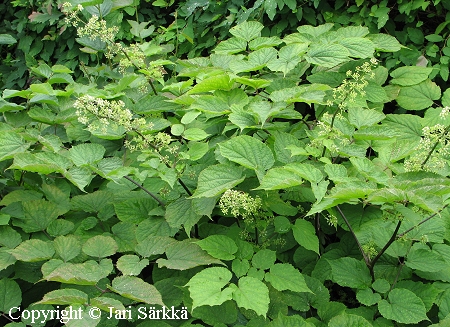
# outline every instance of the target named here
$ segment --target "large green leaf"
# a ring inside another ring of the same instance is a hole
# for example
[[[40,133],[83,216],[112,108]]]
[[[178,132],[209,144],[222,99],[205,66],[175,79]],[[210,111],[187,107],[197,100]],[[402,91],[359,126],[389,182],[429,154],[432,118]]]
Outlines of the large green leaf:
[[[17,247],[13,250],[11,252],[17,260],[28,262],[33,262],[47,260],[53,257],[55,250],[52,243],[43,241],[38,239],[30,239],[32,240],[27,240],[23,242]]]
[[[414,66],[409,66],[407,67],[400,67],[391,72],[390,74],[393,79],[389,82],[392,84],[396,84],[402,86],[410,86],[418,84],[426,80],[434,68],[430,67]]]
[[[201,171],[198,178],[198,185],[192,197],[194,198],[209,197],[213,197],[221,194],[227,190],[230,189],[244,181],[245,177],[242,176],[243,171],[242,167],[240,167],[228,164],[219,164],[212,166],[208,167]]]
[[[184,270],[192,268],[197,266],[215,264],[223,264],[220,260],[216,259],[209,255],[206,251],[202,250],[200,246],[194,243],[189,240],[185,240],[171,244],[167,247],[166,252],[167,259],[160,258],[156,261],[159,267],[166,267],[170,269],[180,270]]]
[[[193,199],[189,199],[181,197],[167,206],[165,214],[165,218],[171,228],[179,228],[184,225],[185,232],[189,235],[192,228],[200,219],[203,216],[198,214],[195,210],[193,206]]]
[[[372,283],[370,274],[368,269],[364,262],[350,257],[345,257],[334,260],[328,260],[332,270],[333,281],[342,286],[347,286],[347,287],[363,289],[369,287]]]
[[[337,44],[314,44],[316,45],[311,45],[310,49],[305,56],[305,58],[309,63],[325,67],[330,68],[349,60],[349,51],[344,46]]]
[[[196,242],[200,247],[213,257],[222,260],[232,260],[236,257],[233,255],[237,252],[238,248],[235,242],[230,237],[223,235],[211,235],[206,238],[202,240]]]
[[[235,37],[241,39],[242,39],[248,42],[260,36],[261,32],[264,27],[262,24],[256,21],[246,21],[242,23],[231,28],[229,32]]]
[[[147,283],[140,278],[131,276],[120,276],[113,279],[110,289],[126,298],[136,301],[143,302],[149,304],[155,304],[164,305],[160,292],[152,285]]]
[[[303,55],[308,47],[308,45],[304,43],[302,44],[292,44],[285,46],[279,50],[278,54],[278,58],[270,61],[267,65],[268,68],[273,71],[279,71],[283,72],[284,76],[290,71],[296,67],[298,63],[302,60],[302,53]]]
[[[101,160],[106,150],[102,145],[93,143],[83,143],[85,144],[80,144],[73,147],[69,150],[69,156],[70,158],[76,166],[80,166],[94,163]]]
[[[141,260],[138,256],[128,254],[130,255],[124,255],[122,256],[118,259],[116,264],[117,268],[121,271],[123,275],[139,275],[144,268],[149,264],[149,260],[147,259],[143,259]]]
[[[412,292],[406,289],[397,288],[388,293],[388,297],[389,301],[383,299],[378,304],[378,308],[382,316],[388,319],[391,319],[397,322],[405,324],[416,324],[424,320],[428,320],[425,307],[421,299]]]
[[[98,281],[112,273],[113,267],[111,260],[107,259],[100,261],[100,264],[94,261],[90,260],[79,264],[67,263],[57,259],[53,259],[43,264],[42,269],[43,278],[49,281],[55,281],[67,284],[86,285],[95,285]]]
[[[231,280],[232,274],[228,269],[220,267],[214,267],[210,268],[206,268],[192,277],[186,285],[188,287],[193,303],[192,307],[193,309],[200,306],[207,305],[212,306],[221,304],[228,300],[231,300],[233,291],[230,287],[223,289],[229,282]]]
[[[426,272],[437,272],[446,268],[447,265],[445,260],[443,258],[439,253],[428,248],[428,246],[420,244],[417,244],[412,247],[407,256],[407,259],[405,263],[409,268],[415,269]]]
[[[348,52],[350,57],[359,58],[369,58],[373,57],[375,49],[374,43],[368,39],[360,37],[349,37],[338,40],[339,44],[346,48]]]
[[[6,278],[2,278],[0,281],[0,312],[6,313],[12,308],[21,304],[22,300],[22,292],[18,284],[13,280]]]
[[[4,133],[4,132],[0,134],[0,161],[7,159],[13,158],[15,154],[25,152],[31,144],[25,142],[21,136],[12,132]]]
[[[36,302],[42,304],[57,304],[61,305],[82,304],[86,304],[87,306],[88,300],[88,294],[76,289],[65,288],[65,289],[56,290],[46,293],[41,301]]]
[[[149,236],[143,240],[138,243],[135,248],[136,252],[143,257],[149,257],[153,255],[163,254],[166,250],[171,244],[176,242],[176,240],[170,237],[166,236]]]
[[[289,290],[296,292],[311,292],[311,291],[306,284],[303,275],[295,268],[290,264],[284,263],[282,264],[276,264],[271,267],[269,272],[266,273],[264,278],[268,282],[276,289],[280,291]]]
[[[115,212],[120,221],[135,223],[139,223],[149,217],[149,212],[153,210],[157,205],[156,201],[150,198],[131,198],[114,204]]]
[[[268,311],[270,302],[269,295],[269,291],[267,287],[264,283],[257,279],[253,277],[243,277],[239,279],[238,286],[231,284],[230,287],[234,289],[233,298],[236,302],[238,306],[246,309],[250,309],[254,311],[259,315],[261,315],[265,317]]]
[[[410,110],[421,110],[429,107],[433,105],[434,101],[439,99],[441,95],[441,91],[439,87],[435,83],[428,79],[416,85],[402,87],[396,100],[399,105],[405,109]]]
[[[378,34],[371,34],[366,37],[371,40],[375,45],[375,49],[380,51],[389,52],[394,52],[399,51],[402,47],[402,45],[398,42],[396,38],[390,35],[385,34],[381,33],[376,33]]]
[[[53,244],[57,255],[66,262],[74,258],[81,253],[81,245],[79,239],[74,235],[68,235],[66,236],[59,236],[54,239]]]
[[[98,258],[102,258],[110,256],[116,253],[118,246],[115,240],[111,236],[97,235],[90,238],[84,243],[82,247],[82,251],[86,254],[90,256]]]
[[[55,221],[59,216],[67,212],[68,209],[51,202],[44,200],[33,200],[33,201],[22,202],[23,211],[24,215],[21,219],[16,221],[15,225],[21,227],[26,233],[41,231],[45,230],[49,226],[51,222]]]
[[[271,168],[275,161],[273,154],[269,147],[262,142],[250,136],[242,135],[233,138],[223,143],[219,144],[220,151],[222,156],[247,168],[255,170],[260,180],[261,180],[266,169]]]
[[[376,124],[382,121],[386,116],[382,112],[372,109],[364,109],[356,107],[357,108],[350,108],[348,111],[348,118],[350,123],[358,129],[365,126],[371,126]]]
[[[264,176],[261,182],[261,185],[256,189],[272,190],[285,189],[296,186],[301,185],[303,181],[302,180],[299,175],[294,172],[283,167],[279,168],[273,168],[268,171]]]
[[[293,232],[294,237],[297,242],[306,249],[313,251],[319,254],[319,240],[315,232],[314,226],[310,222],[306,220],[301,219],[297,219],[294,225],[291,227]]]
[[[335,316],[329,321],[328,326],[331,327],[341,327],[345,326],[358,327],[372,327],[373,325],[367,320],[362,316],[354,314],[349,314],[345,313],[337,316]]]

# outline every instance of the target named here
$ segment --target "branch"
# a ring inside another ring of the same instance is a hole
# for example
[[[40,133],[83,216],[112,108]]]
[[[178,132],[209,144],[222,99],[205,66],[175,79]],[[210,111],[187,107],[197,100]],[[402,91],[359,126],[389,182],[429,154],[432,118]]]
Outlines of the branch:
[[[149,191],[141,185],[129,177],[128,176],[124,176],[124,178],[131,182],[140,188],[145,192],[148,194],[154,199],[163,207],[165,207],[165,203],[161,200],[155,195],[151,192]]]
[[[420,222],[416,225],[410,228],[397,236],[397,238],[401,238],[402,237],[414,229],[432,218],[443,211],[448,205],[447,203],[444,207],[437,212],[428,217]]]
[[[370,260],[364,251],[361,245],[352,228],[347,219],[342,211],[339,206],[336,206],[336,207],[346,224],[354,238],[357,244],[359,249],[363,256],[365,262],[368,267],[370,268]]]
[[[390,239],[389,240],[381,250],[375,257],[371,262],[371,263],[372,270],[375,264],[378,260],[384,253],[395,240],[396,240],[397,234],[402,222],[400,219]]]

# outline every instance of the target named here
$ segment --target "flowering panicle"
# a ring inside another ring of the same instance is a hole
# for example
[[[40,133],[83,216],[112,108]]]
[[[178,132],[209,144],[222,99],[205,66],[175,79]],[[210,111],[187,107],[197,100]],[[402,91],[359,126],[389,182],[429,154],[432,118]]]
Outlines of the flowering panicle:
[[[258,197],[253,198],[247,193],[241,191],[233,190],[227,190],[222,196],[219,202],[219,206],[222,212],[226,214],[230,213],[237,218],[240,216],[245,220],[252,220],[254,215],[258,215],[257,214],[261,207],[262,203],[261,199]]]
[[[441,173],[443,169],[447,166],[447,161],[450,156],[450,137],[449,130],[450,126],[446,126],[439,123],[433,126],[427,126],[422,129],[423,136],[411,157],[404,162],[404,167],[406,171],[418,171],[423,169],[430,172]],[[448,116],[450,109],[448,106],[443,108],[440,114],[440,118],[444,119]]]

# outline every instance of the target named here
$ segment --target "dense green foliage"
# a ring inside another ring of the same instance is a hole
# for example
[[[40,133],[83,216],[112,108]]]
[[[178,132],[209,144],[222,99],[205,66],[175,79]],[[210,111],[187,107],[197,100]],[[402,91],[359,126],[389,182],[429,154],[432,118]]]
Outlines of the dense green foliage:
[[[65,4],[17,0],[3,11],[8,22],[0,32],[2,87],[0,133],[1,197],[0,208],[0,313],[6,326],[56,326],[60,319],[66,326],[218,326],[448,326],[450,318],[450,165],[450,92],[447,87],[449,51],[448,2],[402,1],[336,1],[332,6],[326,1],[185,1],[81,1]],[[43,314],[69,308],[84,319],[64,319]],[[160,307],[177,309],[179,320],[155,316]],[[41,313],[39,317],[27,316],[27,312]],[[395,11],[397,22],[389,18]]]

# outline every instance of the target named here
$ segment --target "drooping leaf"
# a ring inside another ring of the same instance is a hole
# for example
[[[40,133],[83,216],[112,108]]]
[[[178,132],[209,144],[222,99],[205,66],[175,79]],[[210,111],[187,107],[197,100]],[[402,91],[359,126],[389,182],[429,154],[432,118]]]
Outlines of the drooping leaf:
[[[200,246],[188,240],[173,243],[167,247],[166,252],[167,259],[160,258],[156,261],[159,267],[166,267],[170,269],[183,270],[189,269],[197,266],[215,264],[223,264],[220,260],[216,259],[209,255],[206,251],[202,250]]]
[[[211,235],[206,238],[199,241],[195,242],[197,244],[211,256],[220,260],[232,260],[236,257],[233,255],[237,252],[238,248],[235,242],[230,237],[223,235]]]
[[[241,135],[219,144],[220,151],[222,156],[247,168],[254,169],[261,180],[265,170],[271,168],[275,160],[272,152],[268,146],[255,138],[245,135]]]
[[[219,305],[227,301],[232,299],[233,290],[229,287],[222,289],[228,284],[231,279],[232,275],[228,269],[220,267],[213,267],[211,268],[206,268],[192,277],[186,285],[189,289],[190,295],[193,300],[193,309],[200,306],[207,305],[211,306],[215,305]]]
[[[276,264],[271,267],[269,272],[266,273],[264,278],[268,282],[276,289],[280,291],[289,290],[296,292],[311,292],[311,291],[306,284],[303,275],[295,268],[290,264],[284,263],[282,264]]]
[[[382,316],[388,319],[391,319],[397,322],[407,324],[415,324],[427,319],[425,307],[421,299],[412,292],[406,289],[397,288],[388,293],[388,297],[389,301],[383,299],[378,304],[378,308]]]
[[[140,278],[131,276],[120,276],[113,279],[110,289],[115,292],[126,298],[136,301],[143,302],[149,304],[155,304],[164,305],[161,295],[157,289],[152,285],[147,283]]]
[[[265,317],[268,311],[270,302],[269,295],[269,291],[266,285],[255,277],[242,277],[239,279],[238,286],[233,284],[229,286],[234,288],[233,294],[233,298],[236,302],[238,306],[246,309],[250,309],[254,311],[259,315],[261,315]]]
[[[63,289],[51,291],[45,294],[42,300],[41,300],[36,303],[45,304],[57,304],[61,305],[84,304],[88,304],[88,294],[76,289],[65,288]]]
[[[314,227],[308,220],[297,219],[295,223],[292,227],[293,234],[296,241],[307,250],[311,250],[319,254],[319,240],[315,233]]]

